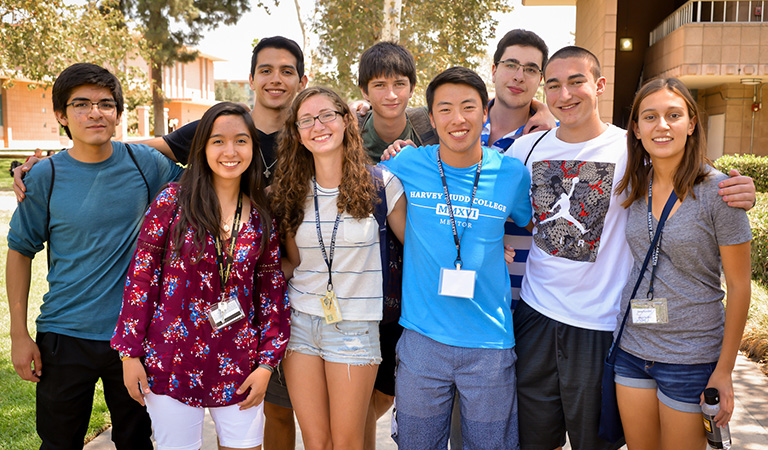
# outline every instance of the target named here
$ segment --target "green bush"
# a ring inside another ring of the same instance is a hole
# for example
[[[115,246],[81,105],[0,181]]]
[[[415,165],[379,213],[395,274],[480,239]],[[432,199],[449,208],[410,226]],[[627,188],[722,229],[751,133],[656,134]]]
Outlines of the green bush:
[[[768,192],[768,157],[763,157],[751,155],[737,155],[724,155],[717,159],[714,163],[715,168],[726,174],[732,169],[737,169],[741,175],[750,176],[754,181],[757,192]]]
[[[757,205],[748,213],[752,229],[753,239],[751,247],[752,263],[752,274],[754,279],[759,281],[765,285],[768,285],[768,194],[762,193],[757,193]]]

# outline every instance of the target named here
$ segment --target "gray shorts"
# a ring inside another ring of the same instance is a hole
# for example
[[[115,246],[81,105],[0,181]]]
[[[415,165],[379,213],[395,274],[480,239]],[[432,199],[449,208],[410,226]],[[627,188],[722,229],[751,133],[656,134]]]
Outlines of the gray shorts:
[[[604,360],[612,342],[612,332],[592,330],[570,326],[544,316],[520,300],[513,316],[516,343],[520,442],[523,450],[556,448],[565,445],[566,431],[573,450],[611,450],[620,448],[624,442],[611,443],[598,438],[598,429],[601,404],[601,383]]]
[[[292,405],[287,388],[284,371],[282,369],[282,363],[280,363],[270,377],[265,396],[265,401],[281,407],[292,409]]]

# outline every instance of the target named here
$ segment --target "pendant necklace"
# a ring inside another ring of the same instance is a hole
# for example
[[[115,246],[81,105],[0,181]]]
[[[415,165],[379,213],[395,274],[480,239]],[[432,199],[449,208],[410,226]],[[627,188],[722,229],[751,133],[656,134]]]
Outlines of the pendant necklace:
[[[262,160],[264,164],[265,169],[263,172],[265,178],[269,178],[271,174],[272,173],[270,169],[276,164],[277,160],[277,159],[274,160],[272,164],[268,165],[267,164],[262,152],[259,152]]]

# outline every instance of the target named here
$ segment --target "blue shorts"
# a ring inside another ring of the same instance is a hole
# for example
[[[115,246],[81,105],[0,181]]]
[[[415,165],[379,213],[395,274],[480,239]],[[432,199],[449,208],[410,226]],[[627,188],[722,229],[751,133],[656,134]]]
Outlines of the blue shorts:
[[[469,348],[448,346],[406,328],[397,345],[396,408],[397,442],[399,450],[431,450],[446,449],[449,435],[451,413],[454,403],[454,395],[458,393],[461,417],[461,427],[464,450],[519,450],[518,418],[515,369],[516,355],[514,349]]]
[[[705,389],[710,377],[716,366],[716,362],[703,364],[672,364],[643,360],[619,348],[617,354],[615,365],[615,382],[620,385],[634,388],[647,389],[656,389],[659,401],[672,409],[683,412],[701,413],[700,396]]]
[[[291,333],[287,348],[287,352],[296,352],[309,355],[319,356],[324,360],[329,362],[356,365],[380,364],[382,360],[379,341],[379,321],[361,321],[345,320],[332,324],[327,324],[324,317],[311,315],[292,309],[291,318]]]

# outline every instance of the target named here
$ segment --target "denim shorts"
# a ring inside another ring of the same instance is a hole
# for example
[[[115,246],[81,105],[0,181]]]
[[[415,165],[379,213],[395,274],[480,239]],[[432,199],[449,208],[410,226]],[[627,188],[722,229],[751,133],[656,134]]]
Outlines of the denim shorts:
[[[286,351],[318,356],[324,360],[330,362],[354,365],[361,365],[380,364],[382,359],[380,350],[378,321],[363,321],[345,320],[332,324],[327,324],[324,317],[311,315],[292,309],[291,318],[291,334]]]
[[[615,382],[620,385],[634,388],[647,389],[656,389],[659,401],[672,409],[683,412],[701,413],[700,396],[705,389],[710,377],[716,366],[716,362],[701,364],[670,364],[644,360],[630,354],[619,348],[617,352],[615,367]]]

